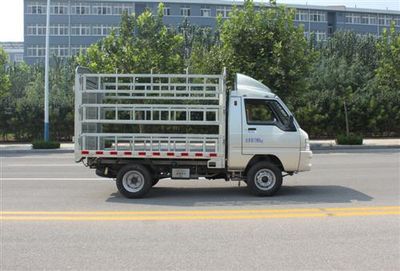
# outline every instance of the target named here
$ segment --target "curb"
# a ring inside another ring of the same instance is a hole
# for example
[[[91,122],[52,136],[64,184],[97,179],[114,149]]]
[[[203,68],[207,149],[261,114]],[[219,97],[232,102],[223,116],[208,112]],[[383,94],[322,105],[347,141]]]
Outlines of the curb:
[[[400,145],[325,145],[319,144],[313,145],[312,143],[310,147],[312,151],[316,150],[317,151],[322,150],[326,150],[326,151],[330,150],[334,151],[335,150],[369,150],[388,149],[400,149]]]

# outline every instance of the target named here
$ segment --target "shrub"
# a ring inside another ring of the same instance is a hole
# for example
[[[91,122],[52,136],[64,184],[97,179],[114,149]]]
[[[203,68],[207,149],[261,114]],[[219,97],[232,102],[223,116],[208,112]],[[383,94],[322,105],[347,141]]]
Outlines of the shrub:
[[[339,145],[362,145],[363,143],[363,137],[360,135],[350,134],[349,136],[341,134],[342,135],[337,135],[336,139],[336,143]]]
[[[33,149],[56,149],[60,148],[60,143],[55,141],[48,141],[40,140],[36,140],[32,142],[32,145]]]

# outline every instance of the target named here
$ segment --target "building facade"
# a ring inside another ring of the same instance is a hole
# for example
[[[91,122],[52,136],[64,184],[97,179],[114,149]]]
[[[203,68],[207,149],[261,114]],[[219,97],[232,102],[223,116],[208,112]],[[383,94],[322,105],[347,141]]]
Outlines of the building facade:
[[[171,26],[178,26],[185,17],[193,24],[206,27],[215,27],[217,15],[228,18],[233,5],[240,7],[243,3],[238,1],[210,0],[197,0],[193,1],[175,0],[154,1],[118,0],[51,0],[50,48],[52,56],[65,57],[71,56],[86,50],[89,46],[110,33],[113,28],[118,31],[121,15],[125,10],[129,12],[139,14],[148,9],[156,12],[160,2],[164,2],[164,24]],[[393,20],[397,30],[400,31],[400,11],[347,8],[342,6],[285,5],[296,10],[295,25],[304,25],[305,36],[309,37],[312,32],[318,41],[325,40],[337,30],[351,30],[363,35],[381,36],[383,28],[388,28]],[[45,56],[46,10],[46,0],[24,0],[24,60],[30,64],[43,61]],[[256,5],[269,5],[256,3]]]
[[[18,63],[23,62],[24,58],[24,43],[22,42],[0,42],[0,47],[4,49],[4,50],[7,54],[9,58],[9,62],[12,63]]]

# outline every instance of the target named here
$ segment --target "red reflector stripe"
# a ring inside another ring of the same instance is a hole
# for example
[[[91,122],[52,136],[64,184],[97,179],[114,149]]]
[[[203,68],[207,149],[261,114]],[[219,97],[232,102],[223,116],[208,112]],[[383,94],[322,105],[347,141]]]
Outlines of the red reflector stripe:
[[[97,155],[101,155],[105,152],[101,151],[96,151],[96,152]]]
[[[119,153],[116,151],[110,151],[110,155],[117,155]]]
[[[188,153],[187,152],[183,152],[182,154],[181,152],[181,156],[188,156]]]
[[[217,154],[215,153],[210,153],[209,156],[212,157],[217,157]]]
[[[89,151],[88,150],[85,150],[81,151],[81,154],[86,155],[90,154],[89,153]]]
[[[126,151],[125,150],[124,155],[132,155],[132,152],[128,151]]]
[[[203,155],[203,153],[195,153],[195,156],[198,157],[202,157]]]
[[[168,151],[167,156],[174,156],[174,153],[173,152],[169,152]]]
[[[146,154],[146,152],[139,152],[138,155],[141,156],[145,156]]]
[[[153,152],[153,156],[160,156],[160,152]]]

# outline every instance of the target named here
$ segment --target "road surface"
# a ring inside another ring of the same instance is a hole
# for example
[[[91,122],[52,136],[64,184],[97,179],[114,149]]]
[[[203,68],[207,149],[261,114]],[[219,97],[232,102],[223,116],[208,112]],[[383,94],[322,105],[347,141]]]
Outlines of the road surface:
[[[399,150],[381,150],[314,154],[313,171],[285,178],[284,186],[277,196],[269,198],[259,198],[249,194],[243,182],[239,188],[238,183],[221,181],[161,181],[145,199],[131,200],[120,197],[113,181],[97,178],[91,170],[73,162],[73,154],[63,153],[2,152],[0,160],[1,186],[1,259],[0,270],[125,270],[129,269],[142,270],[327,270],[335,269],[368,270],[400,270],[400,155]]]

